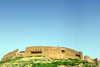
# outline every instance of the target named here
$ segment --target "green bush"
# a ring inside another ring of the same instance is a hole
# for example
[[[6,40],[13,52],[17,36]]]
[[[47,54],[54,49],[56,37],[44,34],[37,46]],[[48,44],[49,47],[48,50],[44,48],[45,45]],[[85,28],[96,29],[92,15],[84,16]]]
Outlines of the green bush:
[[[14,67],[14,66],[25,67],[27,65],[31,65],[32,63],[32,66],[30,67],[57,67],[59,65],[72,66],[77,66],[78,67],[79,64],[83,64],[83,67],[94,67],[98,66],[98,63],[92,63],[82,60],[69,58],[70,59],[65,60],[61,59],[54,59],[50,58],[52,59],[48,59],[48,61],[54,61],[51,63],[33,63],[36,61],[42,61],[40,62],[44,61],[44,58],[43,60],[41,59],[33,59],[32,61],[32,59],[29,61],[17,61],[19,63],[17,64],[8,64],[8,67],[10,65]],[[15,59],[11,59],[4,61],[0,61],[0,64],[6,63],[10,62],[8,63],[12,62],[11,63],[16,61],[16,60],[19,60],[24,57],[19,57]],[[37,56],[35,57],[42,57],[39,55]],[[93,66],[90,65],[92,64]],[[30,55],[29,57],[31,57]],[[45,61],[46,61],[47,60],[45,60]],[[22,64],[19,64],[20,63]],[[1,66],[0,65],[0,67],[1,67]],[[7,67],[7,66],[6,65],[6,67]]]
[[[0,61],[0,64],[7,63],[12,61],[12,59],[9,59],[5,61]]]

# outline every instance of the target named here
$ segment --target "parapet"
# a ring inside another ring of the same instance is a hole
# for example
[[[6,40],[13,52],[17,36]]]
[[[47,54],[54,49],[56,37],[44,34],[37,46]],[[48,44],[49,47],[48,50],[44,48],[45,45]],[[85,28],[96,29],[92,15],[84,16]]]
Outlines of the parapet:
[[[18,51],[18,49],[15,50],[5,55],[1,60],[1,61],[9,59],[14,57],[14,55],[15,57]]]
[[[94,59],[92,59],[88,56],[84,56],[84,60],[90,62],[99,63],[99,62],[98,58]]]
[[[63,47],[58,47],[60,46],[55,47],[49,46],[34,46],[30,47],[26,47],[25,51],[22,51],[18,53],[17,54],[18,50],[19,49],[14,50],[14,51],[7,54],[1,59],[3,60],[12,59],[13,58],[20,57],[33,56],[37,55],[41,55],[53,58],[62,59],[75,58],[83,60],[83,56],[82,52],[79,52],[69,48]]]

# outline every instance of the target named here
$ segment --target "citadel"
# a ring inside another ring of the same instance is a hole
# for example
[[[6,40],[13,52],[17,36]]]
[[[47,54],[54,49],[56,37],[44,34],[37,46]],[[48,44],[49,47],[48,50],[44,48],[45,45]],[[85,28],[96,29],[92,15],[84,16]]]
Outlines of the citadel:
[[[14,59],[12,58],[20,57],[33,56],[40,55],[52,58],[61,59],[66,59],[70,58],[75,59],[76,58],[82,60],[83,60],[83,53],[81,52],[76,51],[72,49],[64,47],[58,47],[60,46],[55,47],[47,46],[33,46],[31,47],[26,47],[25,51],[22,51],[18,53],[18,49],[15,50],[5,55],[1,60],[2,61],[9,59]],[[96,59],[92,59],[88,56],[84,56],[84,60],[86,61],[99,63],[99,61],[96,57]]]

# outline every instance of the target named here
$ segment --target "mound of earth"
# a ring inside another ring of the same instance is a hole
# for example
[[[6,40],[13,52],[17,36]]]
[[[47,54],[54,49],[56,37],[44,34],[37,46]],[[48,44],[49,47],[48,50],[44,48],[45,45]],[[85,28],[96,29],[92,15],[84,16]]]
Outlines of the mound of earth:
[[[19,57],[15,59],[9,59],[5,61],[0,61],[0,67],[92,67],[90,66],[94,67],[98,67],[98,63],[87,62],[87,61],[76,59],[70,59],[72,58],[66,59],[55,59],[47,57],[41,56],[28,56],[26,57]]]

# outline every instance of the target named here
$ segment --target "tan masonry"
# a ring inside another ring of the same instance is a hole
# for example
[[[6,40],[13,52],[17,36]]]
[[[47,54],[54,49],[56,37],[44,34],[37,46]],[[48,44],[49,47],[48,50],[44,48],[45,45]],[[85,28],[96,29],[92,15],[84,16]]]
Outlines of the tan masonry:
[[[83,56],[82,52],[75,51],[75,50],[64,47],[58,47],[60,46],[55,47],[47,46],[34,46],[30,47],[26,47],[25,51],[23,51],[19,53],[18,54],[18,49],[17,49],[14,51],[7,54],[3,57],[1,61],[6,60],[11,58],[20,57],[33,56],[40,55],[52,58],[63,59],[73,58],[74,59],[75,58],[83,60]]]
[[[88,56],[84,56],[84,60],[90,62],[92,62],[99,63],[99,62],[98,58],[94,59],[92,59]]]
[[[1,61],[9,59],[14,57],[14,55],[15,57],[18,51],[18,49],[17,49],[15,50],[14,51],[9,53],[4,56],[3,57],[1,60]]]

